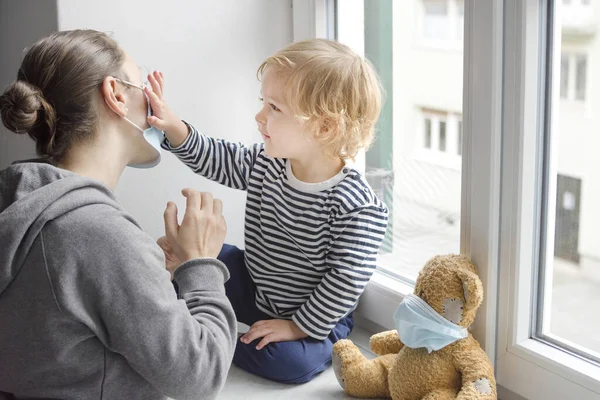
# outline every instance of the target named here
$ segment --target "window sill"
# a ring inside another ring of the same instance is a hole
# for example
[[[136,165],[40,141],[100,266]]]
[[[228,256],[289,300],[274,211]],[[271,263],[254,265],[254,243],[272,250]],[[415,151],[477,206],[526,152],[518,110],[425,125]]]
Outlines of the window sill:
[[[574,386],[565,383],[569,381],[576,384],[577,393],[568,392],[568,398],[600,399],[600,367],[578,357],[570,354],[545,343],[534,339],[529,339],[513,347],[498,359],[498,383],[513,388],[515,392],[528,398],[563,399],[565,389]],[[523,382],[521,372],[526,372],[528,376],[527,383]],[[529,393],[530,388],[537,388],[535,393]],[[533,368],[534,365],[540,368]]]
[[[385,329],[394,329],[393,315],[397,307],[407,295],[413,293],[414,288],[410,285],[392,277],[380,271],[375,271],[363,294],[360,299],[359,304],[355,312],[360,318],[367,321],[370,326],[374,325]]]

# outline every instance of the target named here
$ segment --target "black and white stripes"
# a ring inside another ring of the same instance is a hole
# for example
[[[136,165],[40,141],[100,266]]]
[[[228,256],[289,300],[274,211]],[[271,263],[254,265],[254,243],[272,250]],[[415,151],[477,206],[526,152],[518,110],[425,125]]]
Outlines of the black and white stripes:
[[[269,158],[264,153],[262,145],[258,144],[248,147],[207,137],[190,127],[192,133],[180,147],[172,148],[166,139],[162,146],[173,153],[196,173],[230,187],[247,191],[245,230],[246,265],[257,289],[256,302],[259,309],[276,318],[293,319],[307,334],[317,339],[325,339],[339,319],[352,311],[376,267],[376,256],[386,231],[388,213],[386,207],[375,195],[363,177],[354,169],[346,167],[334,178],[319,184],[308,184],[298,181],[293,175],[290,164],[286,160]]]

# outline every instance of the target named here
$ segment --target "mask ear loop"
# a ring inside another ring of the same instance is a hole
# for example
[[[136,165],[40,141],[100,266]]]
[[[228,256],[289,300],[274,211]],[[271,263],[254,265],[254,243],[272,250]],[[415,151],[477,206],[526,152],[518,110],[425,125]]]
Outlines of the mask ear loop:
[[[140,128],[137,124],[134,123],[129,119],[125,116],[118,115],[124,119],[139,130],[143,133],[144,133],[144,130]],[[114,112],[110,106],[109,107],[108,102],[105,97],[104,100],[109,109]],[[125,108],[126,113],[128,109],[129,108]]]
[[[147,76],[143,77],[144,80],[141,85],[137,85],[131,82],[124,80],[120,78],[114,77],[114,79],[128,86],[133,87],[142,91],[146,99],[147,105],[147,115],[148,117],[153,115],[149,97],[146,93],[145,90],[146,87],[149,86],[149,82],[147,82]],[[129,119],[127,117],[123,116],[124,119],[143,133],[146,131],[140,127]],[[142,75],[144,75],[144,71],[146,70],[142,70]],[[127,107],[125,111],[128,111]],[[106,103],[106,98],[105,101]]]

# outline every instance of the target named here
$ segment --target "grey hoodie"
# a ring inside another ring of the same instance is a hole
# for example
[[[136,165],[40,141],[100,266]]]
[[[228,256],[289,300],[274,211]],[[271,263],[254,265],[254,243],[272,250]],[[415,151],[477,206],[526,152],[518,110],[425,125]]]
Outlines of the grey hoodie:
[[[16,399],[39,398],[66,399],[164,399],[168,396],[177,399],[214,399],[224,383],[233,355],[236,338],[236,318],[223,288],[229,274],[224,265],[213,259],[192,260],[182,265],[174,274],[179,290],[179,299],[170,280],[161,249],[117,203],[111,190],[101,183],[46,164],[29,162],[14,165],[0,172],[0,392],[11,393]]]

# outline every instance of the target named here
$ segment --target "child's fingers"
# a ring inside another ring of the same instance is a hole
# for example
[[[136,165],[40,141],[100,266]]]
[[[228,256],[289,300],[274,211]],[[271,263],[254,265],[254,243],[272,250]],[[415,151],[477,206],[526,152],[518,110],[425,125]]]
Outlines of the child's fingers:
[[[162,98],[162,89],[158,81],[155,76],[155,73],[148,75],[148,80],[152,88],[152,91],[156,94],[158,98]]]
[[[161,95],[164,95],[164,78],[162,73],[158,71],[155,71],[154,74],[155,74],[155,78],[157,81],[160,87]]]
[[[160,119],[155,116],[148,116],[147,119],[148,123],[152,126],[162,131],[167,131],[167,125],[164,121]]]
[[[150,101],[153,112],[157,117],[161,118],[165,115],[163,115],[165,112],[165,107],[164,103],[150,87],[146,87],[144,90]]]
[[[276,334],[272,333],[264,337],[263,337],[263,338],[256,347],[257,350],[261,350],[262,349],[270,343],[274,341],[277,341],[275,339],[275,335]]]
[[[242,342],[246,344],[248,344],[252,342],[257,339],[264,337],[269,334],[273,332],[272,331],[267,329],[261,328],[251,328],[246,334],[241,337]]]

